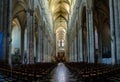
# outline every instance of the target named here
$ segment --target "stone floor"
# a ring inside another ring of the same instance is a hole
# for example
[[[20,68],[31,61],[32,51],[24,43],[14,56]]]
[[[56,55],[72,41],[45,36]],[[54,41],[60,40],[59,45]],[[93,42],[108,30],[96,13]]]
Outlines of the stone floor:
[[[51,82],[80,82],[77,77],[78,76],[73,75],[75,74],[71,72],[63,63],[59,63],[57,67],[52,71],[50,75],[51,77],[52,78],[48,80]]]

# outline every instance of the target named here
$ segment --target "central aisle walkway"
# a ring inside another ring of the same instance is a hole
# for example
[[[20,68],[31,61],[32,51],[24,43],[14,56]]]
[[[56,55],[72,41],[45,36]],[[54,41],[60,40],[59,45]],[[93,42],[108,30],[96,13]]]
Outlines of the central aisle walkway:
[[[79,81],[78,80],[77,76],[73,75],[75,74],[73,73],[62,63],[58,63],[57,67],[51,72],[50,76],[51,78],[49,80],[50,82],[81,82]]]

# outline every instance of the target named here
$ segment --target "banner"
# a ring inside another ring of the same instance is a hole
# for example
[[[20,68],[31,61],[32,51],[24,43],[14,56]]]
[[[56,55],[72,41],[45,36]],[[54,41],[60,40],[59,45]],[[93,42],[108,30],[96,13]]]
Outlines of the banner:
[[[0,32],[0,59],[2,57],[3,53],[2,54],[3,49],[2,51],[3,39],[3,34],[4,33]]]

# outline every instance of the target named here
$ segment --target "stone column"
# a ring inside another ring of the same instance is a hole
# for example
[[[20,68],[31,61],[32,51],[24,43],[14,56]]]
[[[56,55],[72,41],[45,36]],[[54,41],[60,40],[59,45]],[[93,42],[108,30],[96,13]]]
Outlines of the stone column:
[[[78,40],[77,45],[78,47],[77,52],[78,58],[78,62],[80,62],[80,54],[79,56],[80,52],[79,49],[80,51],[80,41],[79,30],[78,32]]]
[[[74,62],[74,56],[73,58],[74,54],[73,41],[72,43],[72,50],[71,57],[71,61]]]
[[[80,55],[78,54],[80,54],[79,50],[80,46],[80,42],[79,39],[80,41],[79,32],[78,30],[77,42],[77,57],[78,61],[76,62],[80,62]]]
[[[36,45],[37,47],[36,42],[36,38],[34,34],[34,57],[38,57],[36,56],[38,55],[36,51],[37,51]],[[34,59],[35,62],[37,62],[37,59]]]
[[[9,27],[8,32],[9,35],[8,40],[9,50],[10,51],[6,53],[9,53],[8,62],[10,66],[12,63],[12,57],[10,53],[11,49],[11,40],[12,42],[11,37],[12,24],[12,0],[8,0],[9,7],[7,8],[9,8],[8,15],[9,13],[8,22],[8,29]]]
[[[47,38],[46,36],[45,47],[45,62],[47,62]]]
[[[89,37],[89,9],[86,9],[86,29],[87,29],[87,37],[85,42],[85,44],[83,44],[84,62],[89,62],[90,61],[90,54],[89,53],[91,51],[89,49],[90,48],[90,37]],[[82,30],[84,32],[85,31],[85,26],[83,27],[83,30]],[[84,43],[84,42],[83,42]],[[86,49],[86,50],[85,49]]]
[[[52,56],[51,50],[52,46],[51,48],[51,43],[49,43],[49,62],[51,62],[51,54]]]
[[[27,38],[28,48],[28,52],[27,55],[28,53],[27,57],[28,61],[27,59],[28,63],[32,64],[30,63],[34,63],[34,11],[30,9],[28,9],[27,13],[26,11],[27,15],[27,34],[28,40]]]
[[[98,56],[98,63],[102,63],[102,36],[100,32],[98,32],[98,45],[99,49],[98,53],[99,51]]]
[[[70,46],[72,45],[70,45],[66,47],[68,47],[67,53],[68,55],[68,63],[70,60]]]
[[[75,52],[74,48],[75,50],[74,45],[74,39],[72,44],[73,48],[72,47],[73,51],[72,57],[74,63],[75,61],[74,62],[75,58]]]
[[[20,38],[21,42],[20,54],[21,58],[21,63],[24,64],[25,63],[24,59],[25,61],[25,55],[24,57],[25,53],[25,48],[24,50],[25,43],[24,45],[25,41],[24,43],[25,39],[25,29],[22,28],[22,27],[26,27],[26,25],[22,25],[21,27],[21,37],[20,36],[21,40]]]
[[[71,44],[70,49],[69,58],[70,56],[69,62],[73,61],[72,60],[72,45]]]
[[[51,58],[50,46],[50,42],[49,40],[48,49],[48,58],[50,63],[50,58],[51,60],[50,56]]]
[[[11,28],[12,16],[11,12],[12,14],[12,9],[11,11],[12,7],[12,1],[8,0],[2,0],[0,4],[1,4],[0,17],[0,31],[3,32],[3,41],[2,50],[3,54],[2,52],[2,58],[1,59],[5,62],[10,64],[10,66],[12,61],[11,58],[10,50],[11,44],[10,46],[11,42]]]
[[[51,50],[51,43],[49,43],[49,62],[51,62],[51,53],[52,55]]]
[[[120,25],[119,20],[120,16],[119,18],[119,13],[120,11],[118,9],[120,5],[118,4],[118,0],[114,0],[113,4],[114,2],[114,17],[115,25],[114,23],[115,27],[115,31],[116,43],[116,54],[117,62],[116,60],[117,64],[120,64]]]
[[[52,55],[51,50],[51,45],[50,47],[51,41],[49,44],[49,62],[51,62],[51,53]]]
[[[38,27],[38,47],[37,45],[38,49],[37,52],[38,50],[37,58],[37,62],[40,62],[41,60],[41,29],[42,28]]]
[[[48,39],[48,49],[47,51],[48,53],[47,52],[48,62],[50,62],[50,41]]]
[[[69,48],[69,62],[71,62],[71,45]]]
[[[77,37],[75,37],[74,43],[74,47],[75,55],[74,53],[75,58],[75,62],[77,62],[77,42],[76,44],[77,40]]]
[[[46,40],[46,62],[48,62],[48,37]]]
[[[72,62],[72,56],[73,52],[72,51],[73,51],[72,47],[72,43],[71,42],[71,53],[70,58],[71,56],[70,62]]]
[[[94,63],[94,33],[93,20],[93,14],[92,9],[88,9],[87,12],[87,20],[88,28],[87,26],[88,30],[87,29],[88,32],[88,62],[93,63]]]
[[[44,46],[44,49],[43,52],[44,50],[43,55],[43,59],[44,57],[43,61],[46,62],[46,37],[44,35],[43,39],[44,37],[44,44],[43,42]]]
[[[29,43],[30,47],[29,46],[30,50],[30,54],[29,52],[30,56],[30,63],[34,63],[34,29],[35,31],[34,26],[34,22],[35,24],[34,17],[34,12],[31,11],[30,16],[31,14],[30,18],[31,16],[31,20],[30,33],[30,45]]]
[[[75,62],[75,44],[73,40],[73,62]]]
[[[75,40],[74,38],[73,45],[73,62],[75,62]]]
[[[30,20],[30,15],[29,11],[26,12],[27,18],[27,64],[29,64],[29,50],[30,52],[29,47],[29,36],[30,28],[29,30],[30,26],[29,24]]]
[[[117,44],[118,47],[117,52],[118,54],[117,55],[119,62],[120,65],[120,0],[118,0],[118,13],[119,19],[118,17],[119,25],[117,27],[117,34],[118,32],[117,37],[118,35]]]
[[[41,27],[41,31],[40,34],[42,35],[40,36],[41,38],[40,38],[40,54],[42,54],[40,55],[40,62],[43,62],[43,31]],[[42,27],[42,26],[41,26]]]
[[[48,45],[47,41],[47,37],[46,36],[46,41],[45,46],[46,44],[45,53],[45,62],[47,62],[47,45],[48,47],[47,43]]]
[[[80,45],[79,52],[80,60],[82,63],[83,59],[83,53],[82,40],[82,27],[80,27],[79,34],[79,47]]]
[[[110,22],[111,36],[111,44],[112,58],[112,64],[116,64],[114,63],[120,64],[120,27],[119,29],[120,25],[120,20],[119,22],[120,17],[120,13],[119,9],[120,11],[119,5],[120,7],[120,1],[118,0],[111,0],[109,1],[110,13]]]
[[[42,38],[44,38],[43,41],[43,62],[45,62],[45,36]]]
[[[115,15],[114,10],[115,12],[114,7],[115,7],[114,4],[114,0],[109,0],[110,16],[110,25],[111,39],[111,50],[112,60],[112,64],[118,63],[117,62],[117,58],[116,45],[116,33],[115,30],[116,32],[115,27],[116,25],[115,24],[116,20],[115,17],[114,13]]]
[[[79,60],[78,52],[79,46],[78,39],[79,41],[78,36],[78,32],[77,30],[76,41],[76,58],[77,56],[76,61],[77,63]]]

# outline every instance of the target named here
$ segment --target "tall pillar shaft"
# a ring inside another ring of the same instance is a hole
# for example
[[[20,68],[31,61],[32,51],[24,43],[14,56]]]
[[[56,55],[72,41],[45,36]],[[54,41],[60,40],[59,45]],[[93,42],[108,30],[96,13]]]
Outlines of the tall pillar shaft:
[[[28,17],[30,17],[30,13],[28,11],[26,12],[27,16],[27,62],[29,65],[29,50],[30,52],[29,47],[29,34],[30,30],[29,32],[30,28],[29,30],[30,25],[29,27],[30,18]]]
[[[28,57],[28,63],[34,63],[34,14],[33,10],[28,10],[27,13],[27,31],[28,31],[27,35],[28,39],[27,38],[28,46],[28,54],[27,59]]]
[[[88,62],[93,63],[94,63],[94,34],[93,21],[93,14],[92,9],[88,9],[87,12],[87,18],[88,22],[87,20],[88,28],[88,42],[87,40],[88,44]]]
[[[41,29],[42,28],[38,27],[38,47],[37,45],[38,49],[37,52],[38,50],[37,58],[37,62],[40,62],[41,60]]]
[[[110,12],[110,24],[111,38],[111,50],[112,60],[112,64],[115,64],[116,60],[115,62],[116,57],[115,59],[116,52],[115,49],[116,51],[115,44],[115,38],[116,40],[115,36],[115,32],[114,19],[114,12],[113,8],[114,8],[113,4],[113,0],[109,0],[109,4]]]
[[[8,41],[9,49],[9,53],[8,51],[9,55],[8,59],[9,61],[8,60],[10,66],[12,63],[12,57],[10,53],[11,47],[10,43],[11,43],[10,39],[11,41],[11,36],[12,24],[12,0],[8,0],[9,5],[8,9],[9,8],[8,14],[9,12],[9,16],[8,19],[9,17],[8,22],[8,28],[9,26],[8,32],[9,36]]]
[[[74,62],[74,50],[73,41],[72,43],[72,51],[71,56],[72,54],[71,58],[72,56],[71,60],[72,58],[72,62]]]
[[[48,62],[50,62],[50,42],[48,42],[48,51],[47,55],[48,59]]]
[[[79,59],[78,51],[79,49],[79,45],[78,40],[79,42],[78,35],[80,33],[77,33],[76,40],[76,54],[77,60],[76,60],[78,63]],[[78,32],[78,31],[77,30],[77,32]]]
[[[10,46],[11,40],[11,28],[12,16],[11,12],[12,14],[12,9],[11,11],[12,7],[12,1],[10,0],[2,0],[0,4],[1,5],[0,14],[0,31],[3,32],[3,39],[2,50],[3,54],[2,52],[2,58],[1,59],[6,62],[10,64],[11,64],[12,60],[11,59],[10,49],[11,45]]]
[[[44,35],[44,41],[43,45],[44,43],[44,48],[43,53],[44,51],[43,55],[43,59],[44,57],[43,61],[46,62],[46,37]]]
[[[70,48],[69,58],[69,62],[72,62],[72,44]]]
[[[30,47],[29,46],[30,49],[30,54],[29,52],[30,56],[30,63],[34,63],[34,16],[31,16],[31,20],[30,33],[30,45],[29,43]]]
[[[115,29],[116,43],[116,54],[117,60],[117,64],[120,64],[120,30],[119,25],[120,27],[119,18],[120,18],[119,13],[120,11],[118,9],[120,5],[118,4],[118,0],[114,0],[114,17],[115,21],[114,19],[115,23]]]
[[[46,40],[46,62],[48,62],[48,37]]]
[[[43,30],[41,30],[41,36],[40,40],[41,38],[40,47],[40,54],[41,52],[40,59],[41,57],[41,62],[43,62],[43,49],[44,51],[43,46],[43,44],[44,40],[43,42],[44,33],[43,35]]]
[[[98,59],[98,63],[102,63],[102,37],[101,33],[98,33],[98,44],[99,50]]]
[[[112,39],[111,43],[112,57],[112,63],[114,64],[115,63],[120,64],[120,30],[119,25],[120,27],[120,20],[119,22],[120,17],[120,13],[119,9],[120,11],[119,5],[120,7],[120,1],[118,0],[111,0],[109,1],[110,11],[110,20],[111,28],[110,26],[111,30],[111,39]]]
[[[79,54],[80,60],[82,63],[83,59],[83,53],[82,40],[82,27],[80,27],[79,36],[79,47],[80,45],[79,50]]]
[[[75,62],[77,62],[77,48],[76,41],[77,43],[76,39],[77,41],[77,37],[75,37],[74,44],[74,49],[75,55],[74,53],[75,58]]]
[[[75,40],[74,38],[73,45],[73,60],[75,63]]]

